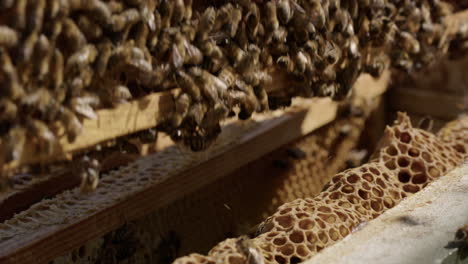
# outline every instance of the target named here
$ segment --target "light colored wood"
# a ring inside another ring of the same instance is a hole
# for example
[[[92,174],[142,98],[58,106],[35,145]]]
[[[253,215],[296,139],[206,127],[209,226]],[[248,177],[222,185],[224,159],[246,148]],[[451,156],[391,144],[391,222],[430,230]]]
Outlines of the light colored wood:
[[[114,201],[113,197],[124,194],[112,192],[112,188],[121,188],[113,184],[102,183],[97,190],[106,191],[106,186],[111,189],[96,200],[91,200],[93,207],[102,209],[91,211],[84,216],[77,217],[58,223],[31,229],[13,239],[9,239],[0,244],[0,263],[45,263],[55,257],[59,256],[91,239],[99,237],[129,221],[139,218],[180,198],[227,175],[237,169],[283,145],[326,124],[335,119],[338,103],[326,98],[294,101],[295,106],[284,111],[274,112],[264,115],[254,115],[253,120],[247,122],[256,122],[252,130],[238,129],[244,125],[233,121],[225,126],[221,137],[226,136],[231,138],[231,142],[224,148],[206,153],[202,163],[197,164],[190,154],[186,157],[191,161],[185,165],[171,164],[172,168],[182,172],[173,175],[169,174],[166,179],[155,184],[148,184],[138,189],[131,194],[122,197],[123,201]],[[140,165],[128,166],[132,169],[130,175],[127,169],[123,168],[116,173],[135,179],[151,172],[149,164],[158,164],[162,162],[155,156],[151,155],[143,160],[137,161],[138,164],[148,164],[144,166]],[[363,87],[357,97],[370,101],[375,94],[370,90],[385,92],[386,82],[364,77],[365,81],[359,82]],[[178,154],[173,159],[180,160],[186,159]],[[59,221],[58,215],[53,221]]]

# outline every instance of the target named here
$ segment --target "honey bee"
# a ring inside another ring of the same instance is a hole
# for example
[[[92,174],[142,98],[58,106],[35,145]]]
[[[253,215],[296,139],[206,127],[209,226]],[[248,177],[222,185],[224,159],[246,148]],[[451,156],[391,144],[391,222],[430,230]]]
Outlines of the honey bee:
[[[371,62],[365,66],[365,71],[369,73],[372,77],[377,78],[379,78],[383,72],[385,68],[385,64],[384,59],[382,56],[376,55],[371,58]]]
[[[283,68],[289,73],[290,73],[294,72],[295,66],[293,61],[288,55],[284,55],[279,57],[276,62],[279,66]]]
[[[100,100],[99,97],[93,94],[84,94],[83,96],[77,97],[72,98],[70,102],[70,107],[74,112],[83,116],[90,119],[97,119],[97,115],[94,110],[100,104]]]
[[[229,15],[229,19],[227,25],[227,30],[230,37],[233,38],[237,33],[239,26],[240,23],[242,19],[242,11],[239,9],[241,8],[232,8],[230,11]]]
[[[114,32],[120,32],[129,27],[135,24],[141,20],[141,18],[140,14],[138,10],[134,8],[131,8],[126,10],[119,14],[115,14],[111,16],[111,30]]]
[[[225,46],[226,55],[230,58],[231,62],[232,60],[233,65],[238,65],[241,61],[243,58],[245,54],[244,50],[241,49],[237,44],[232,41]]]
[[[23,153],[24,148],[26,141],[26,131],[24,127],[17,125],[13,126],[7,134],[4,139],[4,149],[5,153],[4,154],[6,164],[20,159]]]
[[[234,73],[234,69],[230,68],[231,67],[226,67],[222,69],[218,75],[218,78],[225,83],[227,87],[232,87],[235,83],[236,77]]]
[[[306,53],[302,51],[297,52],[297,53],[295,57],[295,72],[299,74],[299,75],[304,73],[305,72],[307,67],[311,64],[311,60],[310,59]]]
[[[334,26],[333,30],[334,32],[345,33],[348,28],[348,25],[352,23],[350,20],[351,20],[351,18],[348,12],[344,10],[338,9],[333,16]]]
[[[109,10],[112,14],[119,13],[121,13],[124,9],[124,3],[122,1],[114,0],[109,0],[111,1],[107,1],[107,3],[106,3]],[[153,2],[151,1],[146,1],[149,2]]]
[[[221,60],[224,56],[224,55],[220,47],[215,44],[214,42],[210,41],[205,41],[200,46],[201,50],[205,56],[215,60]]]
[[[17,115],[18,109],[18,108],[15,103],[10,100],[6,98],[1,98],[0,101],[0,122],[11,122],[15,120]]]
[[[92,13],[94,19],[101,23],[107,24],[111,23],[111,16],[112,12],[108,5],[104,2],[100,0],[73,0],[69,1],[70,10],[79,10],[88,11]]]
[[[44,77],[49,73],[50,65],[50,55],[49,51],[51,50],[51,46],[47,37],[42,34],[41,35],[37,43],[36,42],[35,52],[34,50],[36,64],[35,71],[38,76],[39,80],[43,80]]]
[[[458,250],[458,259],[462,261],[466,259],[468,256],[468,225],[465,225],[456,231],[454,240],[449,242],[444,248],[451,249],[457,248]]]
[[[51,83],[54,90],[56,91],[60,89],[62,85],[64,76],[63,74],[64,72],[64,59],[62,54],[59,49],[55,48],[51,57],[50,69],[52,74],[50,75],[51,79]]]
[[[244,74],[245,73],[251,72],[255,68],[259,61],[260,54],[260,50],[259,49],[256,45],[252,44],[250,44],[248,50],[244,54],[241,59],[237,65],[235,65],[236,70]]]
[[[293,15],[293,10],[290,5],[290,0],[280,0],[277,4],[277,14],[278,18],[281,23],[281,24],[286,25],[288,24]]]
[[[191,102],[191,99],[189,95],[185,93],[181,93],[175,100],[175,111],[172,118],[172,122],[171,122],[173,127],[179,127],[187,114],[189,110]]]
[[[185,19],[185,15],[186,7],[184,1],[185,0],[173,0],[172,3],[174,7],[173,8],[173,12],[171,24],[174,25],[176,25],[180,23]]]
[[[4,81],[3,85],[1,85],[3,91],[0,92],[1,94],[5,93],[13,100],[20,98],[25,94],[24,88],[20,85],[18,76],[17,75],[17,71],[14,66],[7,52],[2,48],[0,48],[0,66],[1,74],[3,75]]]
[[[88,40],[92,40],[100,38],[102,35],[102,28],[96,23],[84,15],[80,15],[77,20],[77,24],[81,30],[86,36]]]
[[[279,22],[277,14],[277,8],[276,3],[272,2],[274,1],[270,1],[265,4],[266,12],[265,10],[266,15],[266,23],[265,21],[266,28],[265,28],[267,32],[271,37],[279,27]]]
[[[251,264],[264,264],[265,262],[263,257],[259,251],[256,248],[252,241],[249,237],[244,235],[244,236],[239,237],[236,242],[236,246],[239,251],[244,255],[246,259],[246,263]]]
[[[165,29],[170,28],[171,26],[171,22],[174,10],[174,8],[173,1],[169,0],[163,0],[161,1],[157,11],[159,11],[161,15],[161,27]]]
[[[334,43],[330,41],[327,41],[325,48],[324,54],[324,58],[327,60],[328,64],[335,65],[333,64],[337,63],[341,56],[341,51],[339,47]]]
[[[13,19],[12,23],[15,28],[19,30],[24,30],[26,26],[26,20],[29,16],[26,16],[26,12],[28,1],[26,0],[15,0],[16,4],[14,8],[14,15],[15,19]]]
[[[73,54],[67,59],[66,66],[65,68],[67,73],[72,72],[77,72],[84,68],[86,66],[92,63],[93,63],[97,56],[97,50],[95,46],[91,44],[88,44]]]
[[[268,49],[268,48],[263,47],[265,48],[262,48],[259,59],[260,59],[260,61],[265,67],[272,66],[273,64],[273,58],[270,53]]]
[[[96,64],[95,68],[98,75],[98,76],[103,77],[106,72],[109,60],[112,55],[113,48],[112,44],[108,39],[104,39],[98,44],[97,48],[99,52],[99,54],[96,60]]]
[[[197,102],[201,100],[201,93],[200,89],[191,76],[183,71],[184,70],[176,70],[174,74],[176,83],[185,93],[189,94],[192,99]]]
[[[220,125],[216,124],[215,126],[207,129],[203,129],[199,127],[197,127],[194,129],[187,128],[183,129],[176,129],[174,133],[171,134],[171,138],[174,142],[179,143],[183,143],[183,145],[189,147],[191,151],[197,152],[206,150],[208,148],[214,143],[217,137],[221,131]]]
[[[58,114],[59,119],[64,126],[66,131],[68,141],[70,142],[74,142],[76,138],[81,132],[83,128],[82,124],[81,123],[74,113],[69,109],[65,107],[61,106]]]
[[[32,7],[28,8],[31,12],[31,14],[28,13],[27,28],[29,32],[40,32],[42,28],[43,23],[44,13],[46,5],[46,0],[40,0],[36,1],[32,1]],[[31,2],[28,3],[31,4]]]
[[[244,120],[249,119],[252,114],[255,111],[259,108],[259,104],[256,97],[252,87],[241,80],[236,80],[235,90],[229,90],[229,97],[232,101],[232,105],[240,105],[240,111],[238,115],[238,119]]]
[[[410,72],[412,71],[413,67],[413,62],[408,54],[409,53],[403,52],[400,53],[398,52],[391,54],[392,55],[391,60],[392,58],[392,63],[395,68],[402,70],[409,73]]]
[[[216,103],[213,108],[208,110],[205,114],[205,115],[200,126],[203,129],[208,130],[218,125],[220,121],[224,119],[227,116],[228,112],[228,108],[222,103]]]
[[[71,50],[75,51],[79,49],[85,45],[87,41],[86,38],[79,28],[72,19],[68,18],[67,18],[62,21],[63,27],[62,34],[64,35],[67,41],[68,46]]]
[[[268,99],[268,95],[265,89],[261,86],[255,86],[254,88],[254,92],[258,100],[259,105],[259,109],[258,110],[262,112],[264,111],[268,111],[269,110]]]
[[[259,27],[260,21],[260,11],[258,7],[255,3],[251,2],[249,5],[248,11],[245,17],[246,24],[249,31],[249,34],[251,39],[255,39],[257,35]]]
[[[113,85],[108,88],[108,92],[110,96],[111,103],[115,106],[119,104],[125,103],[132,98],[132,95],[130,91],[127,86],[121,85]]]
[[[352,37],[348,42],[347,49],[347,53],[350,58],[350,59],[354,60],[360,57],[360,52],[358,48],[358,41],[357,37]]]
[[[277,30],[273,32],[272,36],[272,40],[276,42],[283,43],[285,43],[287,39],[288,33],[288,32],[284,27],[280,26]]]
[[[96,159],[92,159],[86,156],[82,158],[82,159],[79,163],[77,170],[78,174],[81,179],[81,181],[80,188],[81,192],[86,193],[94,191],[97,187],[99,182],[99,170],[100,166],[98,161]]]
[[[33,55],[35,45],[39,37],[37,33],[38,32],[34,32],[28,36],[25,40],[19,52],[19,58],[22,63],[28,63],[31,59]]]
[[[419,42],[411,33],[403,31],[400,31],[398,35],[399,43],[403,50],[411,54],[415,54],[419,53],[421,49],[420,46]]]
[[[207,110],[207,106],[205,104],[201,103],[195,103],[190,106],[190,107],[186,117],[187,120],[195,122],[195,124],[199,126],[202,122],[205,114]]]
[[[197,37],[198,41],[206,41],[208,38],[209,34],[212,30],[215,24],[216,18],[216,12],[214,8],[212,7],[208,7],[203,13],[200,18],[197,30]]]
[[[28,118],[25,123],[25,128],[29,130],[27,131],[33,134],[31,135],[34,136],[38,138],[39,140],[39,146],[41,146],[41,150],[45,151],[48,155],[53,153],[53,149],[56,138],[54,134],[43,121]]]
[[[0,25],[0,46],[6,47],[7,48],[15,46],[18,42],[18,36],[17,32],[13,29],[9,27],[4,25]]]
[[[203,54],[200,50],[200,49],[195,46],[191,44],[185,39],[184,40],[183,44],[186,51],[186,56],[185,54],[184,62],[185,64],[198,65],[202,63],[203,61]]]
[[[222,98],[227,90],[227,85],[217,77],[208,72],[207,71],[197,67],[192,67],[189,71],[191,75],[194,79],[200,88],[205,97],[210,101],[210,103],[214,104],[219,101],[219,98]]]

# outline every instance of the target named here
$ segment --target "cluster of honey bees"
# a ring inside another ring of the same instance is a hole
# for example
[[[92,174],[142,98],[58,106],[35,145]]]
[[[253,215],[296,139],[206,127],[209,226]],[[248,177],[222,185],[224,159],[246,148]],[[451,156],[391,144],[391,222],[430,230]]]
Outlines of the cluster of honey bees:
[[[205,150],[220,132],[220,120],[230,115],[237,115],[239,119],[247,119],[254,113],[290,104],[292,96],[328,96],[339,100],[346,96],[360,73],[367,72],[377,77],[383,72],[388,58],[394,67],[410,72],[431,62],[436,54],[447,49],[449,39],[444,33],[443,17],[451,13],[450,5],[438,0],[285,0],[263,1],[232,0],[220,1],[197,9],[191,0],[2,0],[0,5],[0,134],[6,163],[19,159],[25,148],[26,138],[36,143],[44,153],[50,153],[60,133],[65,133],[71,143],[82,131],[82,119],[97,117],[95,109],[113,106],[152,92],[180,87],[181,92],[175,96],[175,110],[158,128],[194,151]],[[291,85],[278,93],[267,94],[266,89],[272,78],[271,68],[286,73],[291,79]],[[57,128],[60,123],[64,131]]]

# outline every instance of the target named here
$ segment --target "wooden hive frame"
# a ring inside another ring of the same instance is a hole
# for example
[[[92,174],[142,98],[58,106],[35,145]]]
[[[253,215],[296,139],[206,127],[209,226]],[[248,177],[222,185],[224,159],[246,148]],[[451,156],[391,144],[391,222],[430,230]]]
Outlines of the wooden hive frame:
[[[44,228],[1,243],[0,263],[29,263],[33,260],[37,263],[45,262],[78,246],[89,239],[100,236],[120,226],[130,220],[143,216],[149,211],[166,204],[226,174],[260,156],[333,120],[339,104],[328,99],[305,100],[302,106],[285,111],[280,116],[260,115],[256,125],[248,129],[239,129],[234,125],[226,129],[238,133],[235,142],[217,149],[202,157],[202,162],[195,166],[184,167],[183,170],[160,182],[139,188],[128,194],[124,201],[104,203],[104,207],[98,208],[90,213],[67,222],[52,224]],[[170,94],[172,92],[156,93],[120,106],[114,109],[105,109],[98,111],[98,120],[85,120],[83,132],[72,145],[63,139],[55,146],[53,154],[49,156],[41,156],[34,152],[26,153],[15,166],[28,164],[40,161],[50,161],[58,159],[68,159],[75,153],[110,139],[156,126],[160,116],[174,106]],[[371,100],[382,94],[386,89],[390,74],[387,72],[382,79],[376,81],[367,75],[361,76],[354,87],[360,99]],[[453,16],[451,23],[455,24],[467,17],[467,12]],[[277,86],[286,85],[287,81],[273,81]],[[182,183],[186,187],[182,189],[178,188]]]

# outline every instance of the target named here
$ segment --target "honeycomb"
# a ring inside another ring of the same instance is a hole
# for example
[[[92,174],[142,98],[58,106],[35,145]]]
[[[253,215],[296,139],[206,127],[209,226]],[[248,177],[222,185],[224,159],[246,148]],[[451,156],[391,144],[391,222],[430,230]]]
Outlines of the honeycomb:
[[[253,257],[264,256],[259,260],[265,263],[299,263],[309,258],[314,254],[342,239],[382,213],[398,204],[404,198],[410,196],[466,160],[465,148],[466,144],[466,117],[449,124],[441,130],[437,136],[420,129],[413,128],[407,115],[400,113],[393,127],[388,127],[371,162],[356,168],[349,169],[334,176],[321,193],[313,198],[298,199],[280,206],[274,214],[266,219],[259,227],[255,236],[246,243],[244,238],[226,240],[212,249],[207,256],[191,255],[177,259],[174,264],[214,263],[220,261],[224,263],[249,263]],[[247,245],[247,250],[243,249],[239,244]]]
[[[442,140],[446,146],[449,146],[456,150],[459,154],[460,153],[465,160],[468,158],[468,115],[463,115],[458,118],[458,120],[453,121],[449,123],[443,128],[438,132],[438,138]]]

